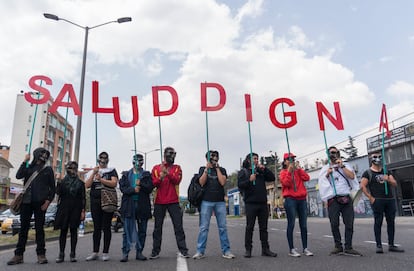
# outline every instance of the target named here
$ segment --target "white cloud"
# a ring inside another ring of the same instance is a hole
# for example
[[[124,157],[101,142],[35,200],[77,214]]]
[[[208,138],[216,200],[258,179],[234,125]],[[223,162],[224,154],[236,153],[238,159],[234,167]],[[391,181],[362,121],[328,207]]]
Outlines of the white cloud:
[[[396,82],[389,86],[387,90],[387,93],[390,95],[396,96],[403,99],[404,100],[411,96],[414,96],[414,85],[404,81],[396,81]]]

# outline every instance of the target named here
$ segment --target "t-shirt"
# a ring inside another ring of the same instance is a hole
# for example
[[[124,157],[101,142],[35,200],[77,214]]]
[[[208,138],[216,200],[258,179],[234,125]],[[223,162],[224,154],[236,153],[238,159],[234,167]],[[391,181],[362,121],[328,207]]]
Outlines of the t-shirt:
[[[205,185],[204,186],[205,191],[203,196],[203,200],[213,202],[219,202],[224,201],[224,188],[219,182],[216,169],[210,169],[208,175],[207,181]],[[225,169],[221,167],[220,168],[221,173],[226,177],[227,180],[227,174]],[[205,169],[205,167],[200,167],[199,172],[199,176],[201,177]]]
[[[393,195],[392,190],[390,184],[387,183],[388,191],[388,195],[385,194],[385,181],[381,179],[384,176],[382,168],[380,172],[376,172],[368,168],[363,174],[362,177],[368,179],[368,187],[372,196],[375,198],[393,198]],[[372,175],[370,180],[369,175],[369,170],[370,170]]]
[[[101,198],[101,194],[102,184],[99,180],[95,180],[94,178],[92,185],[91,184],[90,196],[91,200],[95,199],[96,200],[100,200]],[[104,169],[99,169],[99,174],[106,180],[110,180],[113,176],[117,178],[118,178],[118,175],[116,169],[112,168],[102,168]],[[93,175],[93,170],[92,170],[87,173],[86,180],[92,173]]]

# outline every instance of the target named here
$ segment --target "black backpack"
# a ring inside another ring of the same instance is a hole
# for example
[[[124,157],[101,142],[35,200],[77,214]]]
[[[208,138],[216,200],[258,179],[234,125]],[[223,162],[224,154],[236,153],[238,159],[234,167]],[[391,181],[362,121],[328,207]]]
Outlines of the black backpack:
[[[190,184],[188,188],[188,200],[192,206],[197,207],[199,207],[201,204],[204,192],[204,188],[199,184],[199,175],[195,173],[191,180]]]

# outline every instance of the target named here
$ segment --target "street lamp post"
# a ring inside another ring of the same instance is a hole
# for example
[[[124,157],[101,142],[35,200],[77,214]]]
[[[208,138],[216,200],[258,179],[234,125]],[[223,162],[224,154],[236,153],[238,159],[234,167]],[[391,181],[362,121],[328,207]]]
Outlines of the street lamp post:
[[[77,118],[76,132],[75,136],[74,159],[75,161],[79,162],[79,155],[80,141],[82,121],[83,104],[84,88],[85,77],[86,61],[87,52],[88,38],[89,30],[108,24],[113,23],[120,23],[129,22],[132,20],[131,17],[123,17],[116,20],[110,21],[91,27],[86,26],[82,26],[69,20],[59,17],[53,14],[43,13],[44,17],[48,19],[56,20],[57,21],[61,20],[69,23],[85,30],[84,45],[83,56],[82,67],[81,78],[79,98],[79,103],[81,114]]]

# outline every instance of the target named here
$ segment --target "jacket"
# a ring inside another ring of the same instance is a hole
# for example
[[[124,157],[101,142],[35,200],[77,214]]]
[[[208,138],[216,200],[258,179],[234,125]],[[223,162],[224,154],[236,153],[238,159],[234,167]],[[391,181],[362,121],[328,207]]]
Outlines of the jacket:
[[[156,187],[155,199],[154,204],[170,204],[179,202],[179,185],[182,179],[182,171],[180,166],[175,164],[171,165],[168,165],[164,162],[163,164],[159,164],[154,166],[151,174],[154,187]],[[162,165],[168,168],[168,174],[161,180],[160,174]]]
[[[43,204],[48,199],[51,203],[55,196],[56,189],[53,169],[49,166],[46,166],[43,170],[42,169],[36,177],[35,177],[30,186],[31,194],[31,202],[37,202]],[[23,182],[25,184],[32,174],[37,170],[43,167],[39,165],[34,164],[34,165],[30,164],[29,167],[26,167],[26,163],[22,163],[18,170],[16,174],[16,178],[19,179],[25,178]]]
[[[238,172],[238,187],[242,194],[245,203],[267,203],[267,197],[266,182],[275,182],[275,176],[272,171],[267,168],[261,169],[256,170],[256,179],[254,183],[249,180],[251,174],[250,170],[244,168]]]
[[[151,179],[151,175],[149,171],[145,171],[141,170],[140,187],[140,191],[136,194],[135,189],[131,184],[131,182],[134,181],[134,172],[132,168],[128,171],[123,171],[121,179],[119,184],[122,195],[121,205],[120,212],[122,217],[134,217],[136,212],[138,217],[144,219],[148,219],[152,217],[151,210],[150,195],[154,187]],[[138,195],[138,209],[135,213],[135,205],[133,197],[134,195]]]
[[[301,168],[299,168],[294,170],[294,181],[296,185],[296,192],[295,190],[291,172],[290,172],[286,169],[282,169],[280,173],[280,179],[282,186],[282,194],[285,199],[287,197],[295,199],[300,200],[306,199],[307,193],[306,186],[305,188],[304,182],[309,181],[311,177]]]

